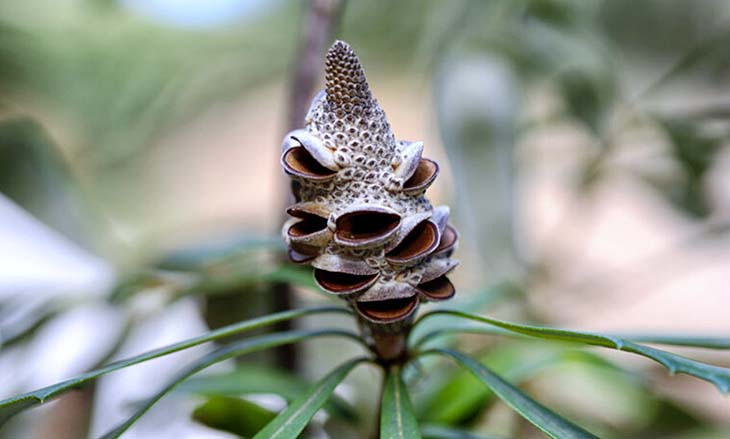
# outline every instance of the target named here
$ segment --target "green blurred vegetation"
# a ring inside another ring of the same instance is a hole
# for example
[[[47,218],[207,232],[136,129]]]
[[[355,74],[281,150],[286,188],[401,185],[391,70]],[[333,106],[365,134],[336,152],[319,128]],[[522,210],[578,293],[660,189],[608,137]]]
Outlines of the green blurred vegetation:
[[[514,204],[520,180],[519,144],[547,126],[569,125],[589,140],[577,174],[570,179],[577,196],[590,201],[593,190],[612,170],[612,158],[624,133],[638,128],[652,129],[666,144],[655,161],[671,164],[671,172],[639,169],[628,175],[659,195],[678,217],[690,222],[728,221],[711,192],[707,180],[730,141],[730,96],[722,95],[730,83],[730,5],[720,0],[610,1],[555,0],[359,1],[347,1],[336,34],[354,45],[369,71],[417,83],[432,94],[432,107],[411,110],[433,116],[455,179],[454,214],[465,242],[488,269],[475,275],[484,287],[506,280],[521,292],[494,310],[537,320],[543,315],[526,300],[533,280],[553,268],[550,260],[522,252],[516,224],[521,220]],[[114,221],[132,229],[151,219],[140,200],[148,189],[137,178],[159,142],[215,105],[245,99],[263,87],[286,82],[290,77],[307,2],[285,1],[271,3],[263,12],[222,27],[199,29],[177,27],[139,15],[115,1],[0,0],[0,192],[49,226],[109,261],[117,273],[117,284],[103,299],[126,311],[132,324],[140,318],[130,304],[136,297],[166,290],[165,305],[186,297],[208,298],[207,320],[214,328],[238,317],[241,309],[250,316],[267,313],[274,306],[265,296],[272,283],[284,282],[315,291],[308,271],[281,263],[278,237],[248,229],[246,223],[222,245],[206,241],[168,254],[143,241],[135,249],[114,233]],[[602,403],[591,401],[582,409],[555,395],[556,411],[580,419],[603,437],[628,438],[672,437],[681,438],[726,437],[730,428],[697,415],[698,408],[659,395],[651,385],[650,372],[629,373],[619,364],[569,346],[467,341],[467,346],[484,353],[479,360],[524,386],[543,392],[542,380],[561,380],[569,370],[581,392],[596,392]],[[489,417],[500,409],[493,395],[467,374],[424,361],[428,380],[416,373],[414,405],[421,421],[441,427],[468,428],[487,434],[535,437],[535,430],[517,417]],[[239,397],[252,392],[242,390],[232,393],[198,389],[229,378],[242,387],[261,370],[243,363],[233,372],[189,382],[183,389],[210,397],[191,414],[196,422],[251,437],[273,413]],[[22,343],[67,306],[48,303],[3,341],[9,346]],[[354,421],[347,403],[336,400],[325,408],[349,426],[324,424],[338,432],[369,431],[367,421]],[[291,400],[302,394],[307,379],[286,386],[279,375],[270,388],[259,390]],[[534,102],[547,95],[552,105],[535,117]],[[218,303],[217,312],[212,296],[242,299]],[[727,235],[727,228],[713,228],[713,237]],[[471,297],[489,302],[490,294]]]

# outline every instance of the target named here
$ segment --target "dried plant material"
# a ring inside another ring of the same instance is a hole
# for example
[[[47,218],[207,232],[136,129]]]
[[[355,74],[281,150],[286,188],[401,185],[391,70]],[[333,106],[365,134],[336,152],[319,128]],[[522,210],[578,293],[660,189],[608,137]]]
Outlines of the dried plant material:
[[[384,324],[400,321],[414,314],[418,304],[418,296],[412,297],[379,301],[357,302],[357,311],[364,317],[370,321],[375,323]]]
[[[336,231],[335,236],[336,242],[342,246],[360,248],[373,247],[383,243],[395,233],[400,225],[401,219],[397,213],[383,208],[368,206],[362,206],[340,216],[336,221]]]
[[[403,193],[414,194],[424,191],[428,188],[438,175],[439,171],[439,167],[437,163],[429,159],[421,158],[412,176],[404,183],[403,189]]]
[[[315,269],[314,276],[317,283],[323,290],[336,294],[349,294],[362,291],[374,283],[378,276],[377,274],[369,275],[358,275],[341,272],[332,272],[319,269]]]
[[[458,243],[458,233],[455,228],[448,224],[441,235],[439,244],[437,248],[433,251],[433,256],[444,254],[450,254],[454,249]]]
[[[437,226],[433,223],[429,221],[423,221],[407,235],[403,241],[394,249],[386,255],[386,260],[393,265],[404,265],[412,263],[432,252],[438,246],[439,240],[439,234]]]
[[[455,288],[448,278],[443,275],[430,281],[423,283],[418,286],[418,291],[429,300],[436,301],[447,300],[454,296],[455,292]]]
[[[305,148],[299,146],[291,148],[285,152],[282,161],[285,171],[292,176],[301,177],[314,180],[331,180],[337,172],[326,168],[316,161]]]
[[[316,282],[323,290],[347,299],[374,340],[378,333],[392,333],[408,327],[421,301],[445,300],[453,296],[455,289],[445,276],[458,263],[449,257],[458,240],[456,232],[448,223],[449,209],[445,206],[432,207],[424,193],[438,175],[439,167],[435,161],[423,157],[424,145],[418,141],[397,141],[382,109],[372,94],[357,56],[349,45],[338,40],[328,51],[325,62],[325,89],[315,97],[305,119],[305,127],[288,133],[283,142],[282,166],[294,183],[292,187],[298,202],[286,211],[294,218],[285,225],[284,234],[293,261],[312,264]]]

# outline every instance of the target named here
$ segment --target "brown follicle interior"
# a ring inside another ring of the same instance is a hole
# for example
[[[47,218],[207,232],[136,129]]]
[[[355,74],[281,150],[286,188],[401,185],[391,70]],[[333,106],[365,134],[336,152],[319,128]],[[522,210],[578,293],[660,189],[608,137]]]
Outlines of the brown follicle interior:
[[[290,148],[285,154],[284,161],[289,168],[303,175],[315,178],[327,177],[333,175],[337,172],[323,166],[302,146]]]
[[[377,274],[367,275],[359,275],[315,269],[314,274],[316,281],[325,289],[334,293],[345,293],[357,290],[370,284],[375,280],[378,275]]]
[[[411,297],[369,302],[357,302],[356,305],[360,313],[373,320],[384,322],[396,321],[410,314],[416,306],[418,302],[418,296]]]
[[[438,239],[438,230],[435,224],[429,221],[423,221],[412,230],[398,246],[387,254],[388,259],[396,261],[402,261],[418,257],[426,254],[432,250],[436,244]]]
[[[436,253],[443,251],[450,248],[454,246],[458,237],[456,230],[452,226],[447,224],[441,236],[440,241],[438,247],[433,251]]]
[[[296,237],[304,236],[324,230],[327,226],[327,219],[314,215],[302,215],[302,220],[297,222],[291,226],[287,232],[289,236]]]
[[[414,173],[403,185],[404,190],[417,189],[430,184],[435,179],[438,169],[438,165],[433,161],[422,157]]]
[[[353,242],[366,241],[386,235],[396,229],[400,223],[400,216],[394,213],[371,211],[360,211],[348,213],[342,216],[337,220],[336,224],[337,236],[341,239]]]
[[[448,278],[444,274],[430,281],[418,285],[418,289],[428,298],[434,300],[444,300],[452,297],[455,293],[455,288]]]

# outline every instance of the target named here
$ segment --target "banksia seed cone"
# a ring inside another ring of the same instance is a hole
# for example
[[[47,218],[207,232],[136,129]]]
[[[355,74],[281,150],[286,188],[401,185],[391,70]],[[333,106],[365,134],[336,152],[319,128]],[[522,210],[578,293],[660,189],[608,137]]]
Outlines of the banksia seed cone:
[[[424,194],[439,173],[438,163],[422,157],[423,142],[396,141],[383,110],[372,96],[359,60],[349,44],[337,40],[328,51],[325,65],[326,87],[315,98],[306,117],[304,129],[298,129],[287,134],[283,142],[282,166],[291,179],[296,202],[286,210],[293,217],[285,224],[283,232],[292,261],[312,264],[316,282],[324,290],[347,300],[370,332],[398,332],[410,323],[421,301],[438,301],[451,298],[456,291],[445,275],[458,264],[450,256],[457,242],[458,234],[447,222],[449,210],[446,206],[432,207]]]

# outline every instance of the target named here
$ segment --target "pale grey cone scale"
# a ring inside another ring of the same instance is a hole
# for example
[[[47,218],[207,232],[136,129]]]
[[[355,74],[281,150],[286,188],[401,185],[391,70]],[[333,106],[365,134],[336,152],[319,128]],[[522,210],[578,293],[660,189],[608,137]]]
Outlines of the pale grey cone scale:
[[[328,51],[325,61],[325,89],[315,97],[305,120],[305,126],[290,133],[283,139],[281,165],[292,180],[297,203],[286,210],[293,218],[285,224],[283,232],[292,260],[313,265],[316,282],[323,290],[347,300],[370,331],[397,331],[411,322],[421,302],[450,299],[454,294],[454,287],[446,276],[458,264],[450,257],[459,239],[456,231],[448,222],[449,209],[445,206],[433,207],[424,194],[438,175],[439,167],[435,161],[423,157],[423,142],[397,141],[382,109],[372,94],[359,59],[348,43],[336,41]]]

